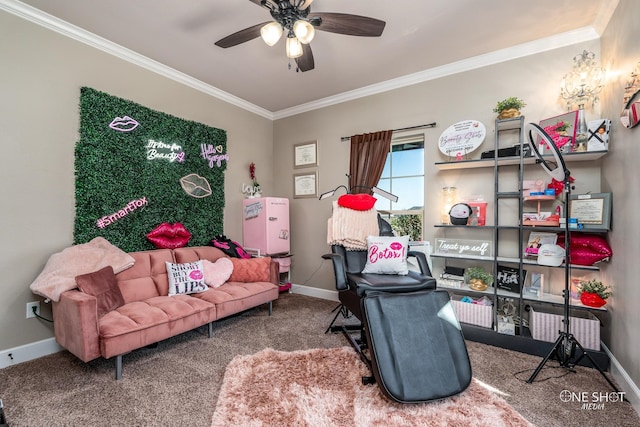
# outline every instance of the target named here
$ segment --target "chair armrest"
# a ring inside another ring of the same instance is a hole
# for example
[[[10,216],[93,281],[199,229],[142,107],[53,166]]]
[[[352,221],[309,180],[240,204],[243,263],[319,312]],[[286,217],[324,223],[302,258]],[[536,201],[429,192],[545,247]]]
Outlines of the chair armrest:
[[[337,290],[340,291],[346,290],[349,288],[347,283],[346,268],[344,259],[341,255],[333,253],[323,254],[322,257],[324,259],[330,259],[332,262],[334,271],[335,279],[335,285]]]
[[[274,284],[278,286],[280,285],[279,269],[279,265],[280,266],[278,262],[272,260],[270,263],[269,270],[269,277],[270,275],[269,281]]]
[[[53,302],[52,308],[55,339],[60,345],[85,362],[95,359],[101,356],[100,350],[99,329],[97,315],[97,301],[95,297],[76,290],[70,290],[62,293],[58,302]]]
[[[424,253],[419,251],[408,251],[407,256],[416,258],[419,267],[422,274],[429,277],[433,277],[428,264],[426,257]]]

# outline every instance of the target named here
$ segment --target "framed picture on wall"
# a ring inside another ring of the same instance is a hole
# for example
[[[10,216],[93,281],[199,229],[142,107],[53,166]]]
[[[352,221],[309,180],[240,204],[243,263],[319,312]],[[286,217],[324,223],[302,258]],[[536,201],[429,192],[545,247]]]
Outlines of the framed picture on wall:
[[[312,141],[294,145],[294,168],[300,168],[318,166],[317,157],[317,141]]]
[[[313,198],[317,197],[317,171],[315,172],[294,174],[294,198]]]
[[[591,194],[571,195],[569,209],[569,218],[577,218],[578,223],[585,229],[598,229],[611,230],[611,193],[593,193]]]

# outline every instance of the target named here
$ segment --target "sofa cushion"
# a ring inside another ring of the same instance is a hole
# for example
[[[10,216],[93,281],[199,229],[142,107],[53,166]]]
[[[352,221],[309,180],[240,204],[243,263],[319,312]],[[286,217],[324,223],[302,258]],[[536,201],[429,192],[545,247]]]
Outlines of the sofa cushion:
[[[222,257],[227,257],[220,249],[210,246],[199,246],[197,247],[187,247],[174,249],[173,252],[175,258],[175,262],[181,263],[192,262],[199,260],[208,260],[213,262]]]
[[[202,260],[205,283],[210,287],[216,288],[225,283],[231,275],[233,270],[233,263],[229,258],[223,257],[213,262],[206,260]]]
[[[263,257],[259,258],[244,259],[236,258],[230,258],[233,264],[233,271],[229,280],[229,282],[268,282],[270,278],[269,272],[269,268],[271,261],[271,257]]]
[[[113,268],[109,265],[99,270],[91,273],[75,276],[76,283],[81,291],[95,297],[97,301],[97,315],[99,319],[105,314],[115,309],[124,305],[124,300],[117,283]]]
[[[166,262],[174,262],[172,251],[167,249],[156,249],[147,251],[131,252],[130,254],[135,260],[134,266],[116,275],[119,287],[126,303],[137,301],[142,301],[157,296],[168,296],[168,277],[167,273]]]
[[[168,290],[168,295],[171,296],[179,294],[189,294],[201,292],[207,290],[207,286],[204,280],[203,265],[202,260],[189,263],[174,263],[166,262],[166,266],[168,274],[169,287]]]

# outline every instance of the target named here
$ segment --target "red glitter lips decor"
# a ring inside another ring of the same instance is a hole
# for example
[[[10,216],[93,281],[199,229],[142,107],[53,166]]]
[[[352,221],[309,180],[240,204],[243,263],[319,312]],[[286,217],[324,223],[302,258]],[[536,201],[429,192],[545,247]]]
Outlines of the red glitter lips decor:
[[[165,222],[159,225],[146,235],[147,239],[157,248],[162,249],[174,249],[186,246],[193,235],[186,229],[182,223],[178,222],[172,224]]]

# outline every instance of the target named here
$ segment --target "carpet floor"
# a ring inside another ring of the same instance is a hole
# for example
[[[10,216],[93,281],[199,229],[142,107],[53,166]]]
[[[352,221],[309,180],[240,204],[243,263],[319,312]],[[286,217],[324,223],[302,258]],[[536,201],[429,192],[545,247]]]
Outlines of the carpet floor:
[[[334,302],[284,292],[274,304],[273,316],[269,316],[265,305],[214,323],[214,338],[208,338],[206,326],[162,342],[155,348],[142,349],[123,356],[123,379],[114,381],[114,361],[101,359],[86,363],[64,351],[0,370],[0,393],[9,427],[94,426],[210,426],[227,366],[237,355],[253,355],[267,348],[288,352],[311,349],[344,347],[347,343],[342,335],[323,333],[333,316]],[[478,343],[467,342],[474,378],[491,387],[494,394],[502,398],[527,420],[539,427],[640,426],[640,420],[629,403],[618,401],[610,401],[595,409],[583,409],[583,403],[562,398],[563,392],[580,393],[609,393],[610,387],[597,371],[579,366],[574,373],[557,368],[557,362],[548,362],[532,384],[527,384],[526,380],[540,362],[540,358]]]

